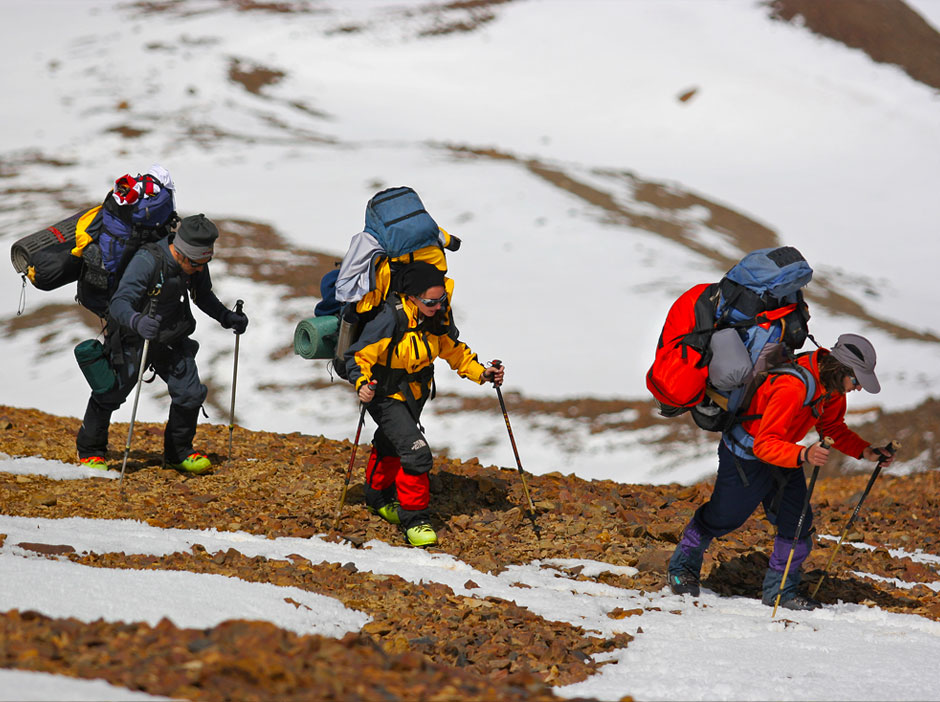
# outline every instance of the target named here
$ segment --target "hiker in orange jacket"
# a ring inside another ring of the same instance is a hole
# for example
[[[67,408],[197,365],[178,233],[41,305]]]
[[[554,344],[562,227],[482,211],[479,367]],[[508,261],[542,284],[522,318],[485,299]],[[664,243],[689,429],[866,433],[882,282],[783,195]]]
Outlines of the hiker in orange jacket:
[[[807,446],[799,444],[815,426],[821,437],[832,437],[834,448],[851,457],[891,464],[892,455],[879,451],[845,425],[846,395],[856,389],[878,393],[881,387],[874,372],[876,357],[874,348],[866,338],[853,334],[843,334],[830,351],[823,349],[799,356],[796,362],[804,372],[771,375],[759,386],[744,416],[753,417],[723,434],[719,449],[719,470],[710,500],[694,513],[668,565],[668,581],[673,593],[699,595],[700,573],[704,552],[711,541],[740,527],[761,503],[778,532],[763,585],[762,602],[772,606],[777,596],[807,492],[804,465],[824,466],[831,453],[819,440]],[[785,588],[780,597],[780,607],[803,610],[819,608],[820,603],[797,592],[801,566],[812,548],[812,509],[808,509],[794,551]]]

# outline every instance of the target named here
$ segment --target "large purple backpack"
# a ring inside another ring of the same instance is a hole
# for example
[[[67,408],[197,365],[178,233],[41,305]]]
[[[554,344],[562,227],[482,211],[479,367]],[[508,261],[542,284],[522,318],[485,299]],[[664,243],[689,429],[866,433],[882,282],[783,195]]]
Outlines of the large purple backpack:
[[[156,241],[168,235],[178,219],[175,209],[174,193],[169,175],[163,181],[152,173],[134,176],[126,175],[116,180],[114,189],[106,196],[98,216],[88,229],[92,240],[82,250],[82,272],[78,282],[78,302],[102,318],[107,318],[109,301],[128,263],[142,245]]]

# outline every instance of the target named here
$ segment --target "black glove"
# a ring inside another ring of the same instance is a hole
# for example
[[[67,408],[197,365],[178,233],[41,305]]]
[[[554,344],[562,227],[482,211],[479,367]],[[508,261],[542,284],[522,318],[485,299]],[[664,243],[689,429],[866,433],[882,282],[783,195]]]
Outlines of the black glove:
[[[242,312],[228,310],[224,315],[221,321],[222,328],[233,329],[236,334],[243,334],[248,326],[248,316]]]
[[[149,316],[139,312],[135,312],[130,319],[130,326],[143,338],[149,340],[155,339],[159,331],[160,323],[162,319],[161,315]]]

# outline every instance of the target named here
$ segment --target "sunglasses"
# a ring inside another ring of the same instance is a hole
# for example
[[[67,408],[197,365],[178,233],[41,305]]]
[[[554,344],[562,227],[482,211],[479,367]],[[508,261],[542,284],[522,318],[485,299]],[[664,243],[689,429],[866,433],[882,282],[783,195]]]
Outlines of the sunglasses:
[[[853,387],[859,387],[860,385],[859,381],[857,379],[853,373],[849,377],[852,383]]]
[[[428,307],[432,307],[441,306],[445,304],[447,300],[447,296],[446,291],[443,295],[438,298],[433,299],[421,298],[415,298],[424,305]]]
[[[204,261],[199,262],[192,259],[184,255],[183,256],[188,265],[194,268],[199,268],[203,267],[209,263],[212,259],[212,257]]]

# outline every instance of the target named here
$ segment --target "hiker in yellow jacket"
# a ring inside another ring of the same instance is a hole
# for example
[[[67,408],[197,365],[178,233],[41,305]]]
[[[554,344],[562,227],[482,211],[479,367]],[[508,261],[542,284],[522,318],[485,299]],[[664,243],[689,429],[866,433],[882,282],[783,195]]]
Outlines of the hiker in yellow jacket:
[[[419,420],[425,402],[434,396],[433,361],[441,357],[461,376],[478,383],[491,382],[498,387],[503,383],[504,367],[484,367],[467,345],[459,340],[449,306],[454,282],[433,264],[418,260],[404,267],[396,276],[396,293],[391,293],[375,318],[365,325],[357,342],[351,345],[345,355],[348,377],[377,425],[371,454],[366,467],[366,503],[370,510],[403,530],[409,543],[414,546],[429,546],[437,543],[437,536],[429,521],[429,472],[434,460]]]

